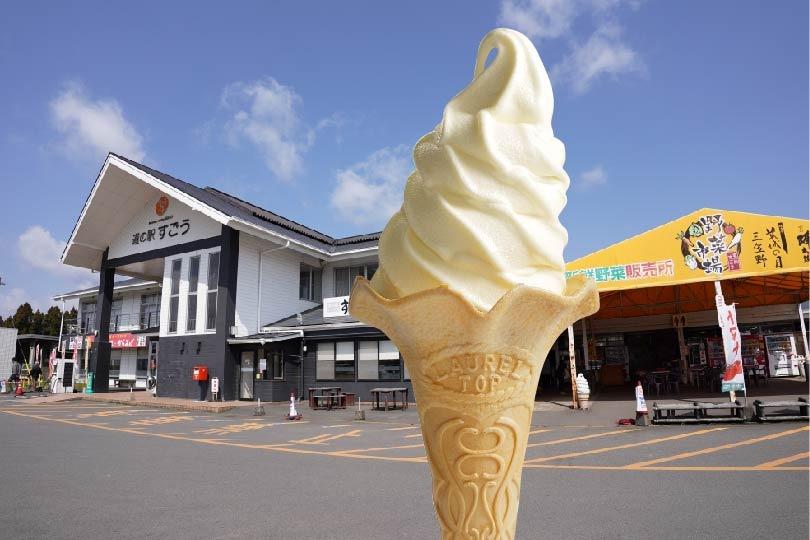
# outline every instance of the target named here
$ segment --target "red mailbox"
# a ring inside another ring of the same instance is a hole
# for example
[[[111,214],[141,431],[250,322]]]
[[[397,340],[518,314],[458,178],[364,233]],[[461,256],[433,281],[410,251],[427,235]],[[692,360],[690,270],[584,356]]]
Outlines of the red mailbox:
[[[207,366],[201,365],[197,365],[193,367],[192,379],[195,381],[208,381],[208,371]]]

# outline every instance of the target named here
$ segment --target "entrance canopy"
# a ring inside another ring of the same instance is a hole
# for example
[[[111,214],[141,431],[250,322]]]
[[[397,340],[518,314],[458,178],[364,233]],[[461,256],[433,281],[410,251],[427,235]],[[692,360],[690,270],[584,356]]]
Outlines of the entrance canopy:
[[[713,209],[702,209],[566,264],[567,275],[586,274],[597,282],[601,304],[600,311],[592,318],[618,318],[703,311],[715,308],[715,292],[713,282],[721,279],[726,302],[736,302],[741,307],[799,303],[807,300],[810,283],[808,256],[810,250],[808,220]]]

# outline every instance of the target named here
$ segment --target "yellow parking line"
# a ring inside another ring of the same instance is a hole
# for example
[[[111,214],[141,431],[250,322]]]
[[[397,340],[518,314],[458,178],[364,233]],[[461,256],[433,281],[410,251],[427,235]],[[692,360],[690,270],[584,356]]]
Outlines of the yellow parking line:
[[[625,429],[599,433],[575,437],[559,439],[554,440],[528,444],[527,447],[532,448],[530,447],[553,445],[576,441],[585,440],[604,436],[627,433],[639,430],[630,428],[632,429]]]
[[[418,438],[422,437],[422,434],[420,433],[416,433],[418,434],[413,434],[404,436],[404,438]]]
[[[346,433],[338,434],[324,434],[308,438],[290,441],[290,442],[300,444],[325,444],[326,442],[336,440],[345,437],[359,437],[363,430],[357,429]]]
[[[420,443],[420,444],[403,445],[399,446],[383,447],[379,447],[363,449],[356,449],[340,451],[333,453],[335,455],[342,455],[359,453],[377,451],[382,451],[400,449],[422,448],[424,445]]]
[[[550,431],[550,429],[535,429],[537,430],[530,431],[529,434],[530,435],[538,434],[543,433]]]
[[[656,466],[633,468],[628,468],[624,466],[573,465],[531,463],[527,463],[524,468],[584,470],[587,471],[600,470],[630,472],[765,472],[796,471],[805,472],[810,471],[810,467],[779,467],[763,469],[758,466]]]
[[[406,427],[386,428],[386,430],[391,431],[395,431],[408,430],[417,429],[420,427],[418,426],[404,426]]]
[[[535,458],[525,462],[527,463],[540,463],[548,461],[603,453],[618,450],[661,443],[690,437],[728,429],[724,427],[716,427],[707,429],[654,439],[633,443],[582,451],[559,455]]]
[[[781,465],[803,459],[807,459],[810,458],[810,452],[802,452],[800,453],[774,460],[762,463],[756,466],[757,469],[767,470],[776,468]]]
[[[683,459],[695,456],[713,453],[737,447],[750,445],[765,441],[771,440],[809,430],[810,426],[802,426],[804,427],[784,431],[742,441],[706,448],[700,450],[692,451],[646,461],[638,462],[627,465],[626,468],[640,468],[661,463]]]

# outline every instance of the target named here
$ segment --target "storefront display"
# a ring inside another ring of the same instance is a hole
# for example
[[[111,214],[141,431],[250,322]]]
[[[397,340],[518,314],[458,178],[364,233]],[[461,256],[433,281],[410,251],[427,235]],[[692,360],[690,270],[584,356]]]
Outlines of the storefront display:
[[[795,340],[793,334],[781,334],[765,335],[765,341],[769,366],[770,376],[774,377],[783,376],[798,376],[799,372]]]

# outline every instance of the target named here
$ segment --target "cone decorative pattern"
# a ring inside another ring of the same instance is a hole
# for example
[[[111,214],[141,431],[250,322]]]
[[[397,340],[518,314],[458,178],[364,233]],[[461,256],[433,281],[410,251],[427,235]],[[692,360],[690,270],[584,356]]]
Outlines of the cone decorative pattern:
[[[566,326],[598,310],[598,295],[594,283],[578,276],[569,280],[565,297],[520,285],[506,293],[489,313],[481,313],[455,292],[443,287],[392,300],[381,298],[362,277],[358,279],[352,292],[350,310],[353,316],[379,328],[391,338],[402,353],[412,381],[425,445],[433,479],[433,500],[443,540],[506,540],[515,538],[521,476],[539,375],[548,350]]]

